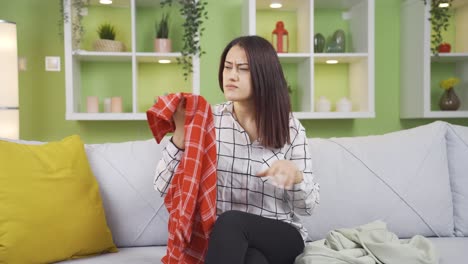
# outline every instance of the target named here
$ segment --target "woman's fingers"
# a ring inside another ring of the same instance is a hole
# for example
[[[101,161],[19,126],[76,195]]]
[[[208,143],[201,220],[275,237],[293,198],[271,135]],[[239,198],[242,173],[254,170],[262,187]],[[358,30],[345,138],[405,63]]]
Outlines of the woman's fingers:
[[[277,166],[273,166],[268,169],[263,171],[256,174],[256,176],[264,178],[265,177],[269,177],[269,180],[271,180],[272,184],[275,185],[280,188],[289,189],[293,186],[293,178],[291,178],[286,170],[280,169],[282,168]]]

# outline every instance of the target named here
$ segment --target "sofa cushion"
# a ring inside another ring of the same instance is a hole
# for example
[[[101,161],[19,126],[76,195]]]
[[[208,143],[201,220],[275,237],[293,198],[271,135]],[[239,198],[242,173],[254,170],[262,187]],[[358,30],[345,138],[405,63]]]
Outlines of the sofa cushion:
[[[453,236],[453,213],[447,161],[445,137],[446,123],[436,122],[431,124],[378,136],[344,138],[310,139],[314,172],[321,187],[321,203],[310,217],[304,217],[304,223],[309,232],[309,237],[313,240],[324,238],[328,231],[338,228],[358,226],[376,220],[381,220],[387,223],[390,230],[402,238],[411,237],[417,234],[428,236]]]
[[[115,252],[116,249],[112,241],[112,236],[107,224],[97,183],[90,169],[84,149],[84,145],[78,136],[71,136],[60,141],[39,145],[22,144],[4,141],[0,141],[0,198],[0,263],[48,263],[66,259],[80,257],[103,252]]]
[[[167,226],[168,214],[164,204],[163,198],[153,187],[153,182],[156,165],[162,155],[162,150],[167,142],[167,138],[158,145],[154,139],[143,141],[132,141],[119,143],[93,144],[85,145],[90,164],[96,178],[99,183],[100,188],[109,226],[112,232],[116,246],[122,247],[163,245],[167,244]]]
[[[468,238],[451,237],[453,238],[428,238],[434,245],[440,256],[440,260],[439,264],[447,264],[462,263],[466,263],[468,244]]]
[[[162,264],[161,259],[165,255],[166,251],[166,246],[155,246],[151,247],[139,247],[123,248],[119,248],[119,252],[115,254],[106,254],[92,257],[84,259],[71,260],[67,261],[59,262],[61,264]]]
[[[454,221],[455,235],[460,236],[468,236],[468,159],[468,127],[466,127],[455,125],[449,125],[447,131],[447,144],[448,160],[454,207]]]

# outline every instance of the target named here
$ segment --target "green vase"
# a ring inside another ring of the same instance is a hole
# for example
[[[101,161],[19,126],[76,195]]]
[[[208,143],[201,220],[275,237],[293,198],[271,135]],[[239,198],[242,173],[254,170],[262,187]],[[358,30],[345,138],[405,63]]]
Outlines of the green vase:
[[[445,90],[440,99],[439,104],[440,109],[446,111],[453,111],[457,110],[460,106],[460,101],[458,97],[453,88],[448,88],[450,89]]]
[[[325,37],[320,33],[318,33],[314,35],[314,52],[317,53],[322,53],[324,51],[325,43]]]
[[[336,30],[330,39],[327,45],[326,52],[329,53],[344,53],[345,51],[345,44],[346,46],[345,37],[345,33],[343,30],[339,29],[337,30]]]

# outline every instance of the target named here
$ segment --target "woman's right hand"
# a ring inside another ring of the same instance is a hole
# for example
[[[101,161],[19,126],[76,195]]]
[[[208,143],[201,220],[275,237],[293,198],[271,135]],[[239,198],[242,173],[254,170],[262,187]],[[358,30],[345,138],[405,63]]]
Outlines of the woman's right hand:
[[[184,136],[185,136],[184,130],[185,120],[185,110],[186,102],[184,96],[180,101],[176,111],[173,116],[173,118],[175,125],[175,130],[172,139],[173,143],[180,149],[184,149],[185,144],[185,140]]]

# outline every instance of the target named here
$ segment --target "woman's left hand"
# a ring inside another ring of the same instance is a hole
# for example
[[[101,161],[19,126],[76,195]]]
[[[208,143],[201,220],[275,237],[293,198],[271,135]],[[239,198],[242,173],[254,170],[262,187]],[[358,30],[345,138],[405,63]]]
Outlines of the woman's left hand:
[[[297,169],[297,167],[292,161],[286,160],[278,160],[273,163],[271,167],[264,171],[257,173],[256,176],[265,177],[269,176],[272,181],[279,187],[286,189],[292,189],[293,185],[299,183],[303,181],[303,175],[301,171]]]

